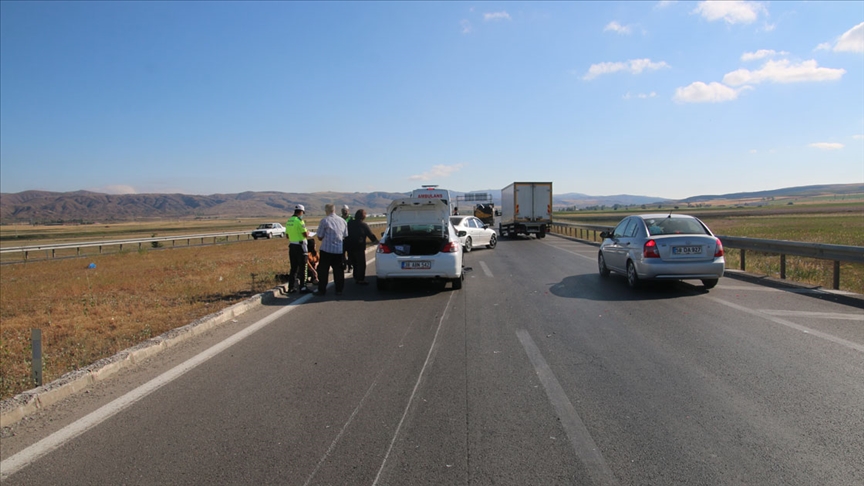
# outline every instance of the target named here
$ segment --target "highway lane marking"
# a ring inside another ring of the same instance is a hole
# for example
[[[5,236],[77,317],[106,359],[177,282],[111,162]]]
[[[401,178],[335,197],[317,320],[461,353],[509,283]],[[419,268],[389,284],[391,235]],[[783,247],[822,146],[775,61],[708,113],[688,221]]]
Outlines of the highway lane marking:
[[[223,341],[169,370],[141,386],[118,398],[10,457],[0,462],[0,480],[4,480],[35,461],[131,406],[148,395],[176,379],[260,330],[291,311],[298,306],[311,298],[311,294],[307,294]]]
[[[619,484],[580,417],[573,406],[559,382],[543,357],[539,349],[526,330],[517,330],[517,335],[535,369],[537,375],[544,387],[548,398],[556,411],[563,427],[577,455],[585,466],[589,474],[598,485],[615,485]]]
[[[491,271],[485,261],[480,261],[480,265],[483,271],[486,275],[487,276],[491,278],[495,278],[494,277]]]
[[[851,314],[837,313],[821,312],[799,311],[764,309],[758,309],[758,311],[774,316],[805,317],[829,319],[848,320],[864,321],[864,314]]]
[[[596,257],[597,249],[591,250],[591,256],[587,256],[577,252],[566,249],[562,247],[557,246],[550,243],[544,243],[543,244],[557,249],[577,256],[583,258],[593,261],[598,257]]]
[[[764,312],[747,308],[715,297],[707,297],[714,301],[752,315],[760,317],[805,333],[813,335],[860,352],[864,353],[864,345],[859,344],[804,326],[796,324],[790,321],[767,314]]]
[[[395,442],[398,437],[405,420],[412,405],[427,368],[431,360],[431,357],[436,346],[437,340],[445,318],[451,308],[453,297],[458,292],[451,292],[446,305],[439,322],[425,361],[421,369],[416,382],[402,416],[397,426],[381,465],[377,473],[372,486],[377,485],[394,446]]]
[[[740,286],[719,284],[717,288],[725,290],[753,291],[766,292],[779,292],[803,294],[814,294],[827,295],[831,294],[852,296],[859,295],[854,292],[842,291],[843,290],[823,289],[819,288],[815,289],[805,288],[781,288],[766,287],[756,284],[753,286]]]

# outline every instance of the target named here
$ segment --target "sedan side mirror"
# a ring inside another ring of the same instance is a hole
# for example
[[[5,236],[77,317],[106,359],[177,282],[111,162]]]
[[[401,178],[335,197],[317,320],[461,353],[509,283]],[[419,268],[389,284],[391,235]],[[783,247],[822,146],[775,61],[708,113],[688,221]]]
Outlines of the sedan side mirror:
[[[608,232],[604,231],[600,233],[600,237],[604,239],[610,238],[611,236],[612,235]]]

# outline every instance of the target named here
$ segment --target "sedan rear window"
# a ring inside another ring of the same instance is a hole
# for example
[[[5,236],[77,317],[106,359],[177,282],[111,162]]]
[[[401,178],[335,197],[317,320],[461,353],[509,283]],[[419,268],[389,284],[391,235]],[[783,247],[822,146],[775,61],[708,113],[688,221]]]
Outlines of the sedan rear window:
[[[709,234],[705,227],[695,219],[683,218],[665,218],[661,219],[655,219],[645,220],[646,225],[651,236],[675,234],[698,234],[700,235]]]

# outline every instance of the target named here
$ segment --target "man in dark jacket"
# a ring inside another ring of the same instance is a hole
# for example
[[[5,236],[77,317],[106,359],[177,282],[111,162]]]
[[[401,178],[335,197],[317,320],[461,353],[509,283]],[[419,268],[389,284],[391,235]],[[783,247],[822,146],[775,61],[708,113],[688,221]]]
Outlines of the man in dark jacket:
[[[353,268],[353,275],[355,282],[360,285],[366,285],[369,283],[365,280],[366,264],[365,250],[367,236],[375,244],[378,240],[365,222],[366,216],[366,210],[360,209],[356,211],[354,218],[348,221],[348,236],[345,240],[344,244],[348,257],[349,263]]]

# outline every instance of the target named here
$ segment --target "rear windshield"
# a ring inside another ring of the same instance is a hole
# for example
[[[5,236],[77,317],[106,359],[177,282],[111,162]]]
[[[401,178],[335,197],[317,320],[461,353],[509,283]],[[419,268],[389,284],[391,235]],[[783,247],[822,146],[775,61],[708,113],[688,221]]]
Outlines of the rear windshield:
[[[406,237],[441,236],[444,230],[443,226],[439,224],[407,224],[395,226],[391,231],[391,235],[394,237]]]
[[[650,236],[676,234],[696,234],[701,235],[708,234],[707,230],[697,220],[688,218],[664,218],[660,219],[646,219],[645,222]]]

